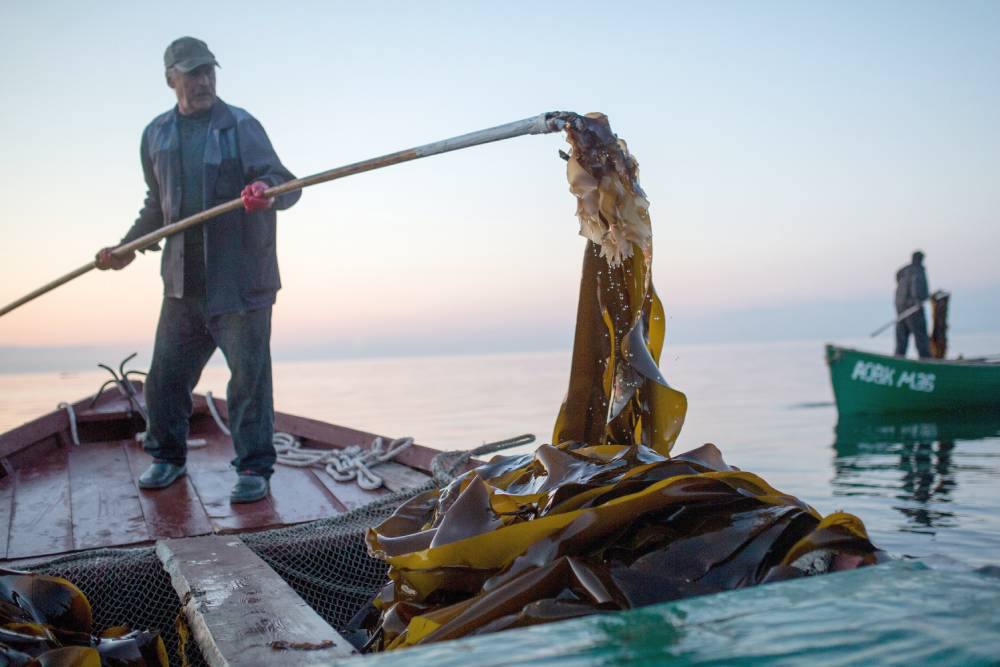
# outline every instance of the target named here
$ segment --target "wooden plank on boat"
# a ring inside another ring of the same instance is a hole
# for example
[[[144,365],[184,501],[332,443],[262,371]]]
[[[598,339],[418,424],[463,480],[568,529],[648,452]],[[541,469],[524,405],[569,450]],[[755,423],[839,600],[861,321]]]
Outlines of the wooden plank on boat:
[[[121,441],[89,443],[68,448],[67,457],[69,476],[74,549],[78,550],[138,543],[151,540],[144,518],[138,491]]]
[[[65,448],[57,448],[49,452],[46,459],[18,469],[15,473],[11,523],[7,557],[11,559],[50,554],[62,553],[73,549],[72,519],[70,503],[70,487]]]
[[[125,397],[121,397],[107,402],[102,402],[92,407],[89,406],[75,414],[77,421],[81,423],[96,422],[116,421],[134,414],[138,414],[138,412],[129,400]]]
[[[230,493],[237,479],[234,471],[203,470],[189,459],[188,464],[188,476],[194,486],[212,526],[214,532],[231,532],[256,529],[280,525],[280,518],[271,505],[269,497],[255,503],[235,504],[230,503]]]
[[[13,475],[9,474],[0,479],[0,559],[5,559],[7,556],[12,510],[12,506],[14,485],[14,480]]]
[[[8,457],[31,446],[41,440],[51,437],[61,430],[69,427],[68,417],[64,410],[60,410],[31,421],[0,435],[0,457]]]
[[[88,397],[74,404],[74,408],[77,421],[82,423],[87,422],[112,421],[120,419],[136,411],[129,399],[119,387],[109,385],[99,397]],[[143,384],[132,379],[131,383],[140,403],[144,405]]]
[[[188,474],[199,496],[215,532],[229,532],[294,524],[341,514],[345,509],[324,487],[309,470],[278,465],[271,480],[271,496],[256,503],[231,504],[228,497],[237,479],[237,474],[228,464],[233,455],[233,446],[230,438],[217,432],[200,434],[208,441],[207,447],[189,450],[188,459]]]
[[[327,665],[355,654],[355,650],[267,565],[240,540],[233,536],[206,536],[193,538],[162,541],[157,544],[157,552],[183,604],[183,609],[192,633],[209,665],[263,665],[274,664],[304,666]]]
[[[310,469],[276,465],[274,474],[271,479],[271,503],[283,524],[294,524],[333,516],[343,513],[343,505],[326,488]]]
[[[366,445],[376,436],[367,432],[328,423],[314,419],[275,412],[275,430],[292,433],[300,438],[313,440],[343,447],[359,444]]]
[[[149,534],[151,539],[175,538],[210,534],[212,530],[211,523],[190,479],[186,476],[166,489],[140,490],[138,496]],[[136,443],[126,443],[124,447],[133,479],[137,480],[154,459],[140,450],[140,446]]]
[[[43,463],[49,460],[53,453],[61,450],[65,451],[67,440],[62,432],[58,432],[40,440],[16,452],[5,458],[9,466],[14,469],[24,468]]]
[[[85,399],[74,404],[77,421],[82,423],[115,421],[140,415],[138,411],[129,398],[116,388],[107,389],[97,402],[91,405],[91,399]],[[193,398],[193,404],[192,416],[208,413],[204,398],[196,394]],[[145,396],[140,382],[132,380],[132,384],[135,388],[139,404],[145,408]]]
[[[213,532],[228,532],[259,529],[280,524],[280,518],[271,505],[269,498],[255,503],[243,504],[230,504],[229,495],[238,477],[228,461],[235,455],[230,437],[216,431],[212,433],[199,433],[197,437],[203,438],[208,442],[205,447],[189,449],[187,461],[187,476],[200,500],[212,526]]]
[[[355,480],[343,482],[335,480],[320,467],[307,468],[343,509],[352,510],[370,503],[390,493],[422,486],[431,480],[430,476],[404,465],[390,461],[379,464],[371,469],[373,473],[383,478],[383,486],[373,490],[362,489]],[[306,470],[278,465],[276,470]],[[327,447],[307,447],[306,450],[328,450],[333,448]],[[277,487],[272,484],[272,491]]]
[[[432,480],[430,476],[404,465],[391,461],[387,461],[372,468],[372,472],[381,477],[385,487],[394,492],[410,489],[422,486]]]

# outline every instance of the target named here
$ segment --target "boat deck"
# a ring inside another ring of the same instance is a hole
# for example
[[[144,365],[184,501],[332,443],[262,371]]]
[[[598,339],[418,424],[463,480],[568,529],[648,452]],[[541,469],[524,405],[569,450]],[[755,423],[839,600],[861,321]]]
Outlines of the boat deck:
[[[0,461],[4,475],[0,480],[0,560],[15,561],[96,548],[146,544],[162,539],[257,530],[328,518],[366,504],[383,495],[427,481],[435,450],[415,445],[401,453],[397,459],[373,469],[384,479],[384,487],[369,492],[353,482],[337,482],[319,468],[300,468],[278,465],[271,481],[271,497],[253,504],[229,504],[229,493],[237,477],[229,462],[234,455],[231,439],[222,432],[208,413],[205,397],[197,396],[190,438],[206,440],[206,446],[189,449],[187,476],[167,489],[139,490],[136,480],[152,460],[133,436],[144,428],[142,418],[131,410],[127,400],[113,391],[91,407],[89,398],[74,404],[81,445],[73,445],[66,410],[54,412],[0,436]],[[324,449],[369,444],[375,435],[304,418],[276,413],[276,430],[290,433],[302,440],[303,447]],[[216,406],[225,420],[226,402],[216,399]]]

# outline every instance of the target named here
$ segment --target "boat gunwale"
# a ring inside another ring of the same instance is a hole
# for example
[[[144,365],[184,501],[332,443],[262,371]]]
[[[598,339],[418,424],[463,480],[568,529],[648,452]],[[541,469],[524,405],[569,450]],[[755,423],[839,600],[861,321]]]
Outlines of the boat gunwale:
[[[326,449],[340,449],[379,437],[388,437],[312,418],[275,410],[275,429],[308,440],[307,448]],[[58,408],[0,434],[0,461],[7,465],[8,458],[53,437],[59,438],[62,445],[70,444],[68,431],[70,427],[69,417],[65,408]],[[71,404],[78,423],[121,421],[138,415],[124,396],[105,395],[91,408],[92,397],[85,397]],[[432,474],[431,460],[441,451],[415,443],[396,457],[395,461],[424,473]],[[195,393],[192,418],[210,414],[206,395]],[[228,406],[226,400],[213,397],[214,405],[222,418],[228,418]],[[141,392],[142,382],[131,381]],[[119,404],[118,409],[108,410],[114,404]],[[315,447],[318,443],[325,447]]]
[[[925,412],[957,412],[993,408],[1000,405],[1000,363],[988,363],[963,360],[915,359],[880,354],[826,344],[824,357],[827,365],[837,410],[840,415],[868,415]],[[896,371],[900,374],[897,381],[893,375]]]
[[[901,357],[894,355],[868,351],[855,348],[841,346],[826,342],[825,346],[827,351],[826,360],[828,365],[834,361],[830,357],[830,351],[842,351],[862,355],[882,358],[898,363],[910,363],[918,365],[925,364],[964,367],[971,366],[983,368],[1000,367],[1000,359],[993,361],[986,361],[982,358],[958,359],[946,359]]]

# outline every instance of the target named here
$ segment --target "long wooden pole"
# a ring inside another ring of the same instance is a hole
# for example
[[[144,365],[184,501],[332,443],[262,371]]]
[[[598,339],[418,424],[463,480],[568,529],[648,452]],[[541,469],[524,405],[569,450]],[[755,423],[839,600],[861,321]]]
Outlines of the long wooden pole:
[[[526,119],[358,162],[287,182],[266,190],[263,196],[272,197],[341,178],[421,158],[524,135],[549,133],[562,130],[568,123],[572,123],[577,116],[569,112],[548,112]],[[111,254],[121,257],[225,213],[242,208],[242,200],[237,198],[171,224],[113,249]],[[0,309],[0,317],[24,304],[96,268],[96,261],[92,261],[42,286]]]

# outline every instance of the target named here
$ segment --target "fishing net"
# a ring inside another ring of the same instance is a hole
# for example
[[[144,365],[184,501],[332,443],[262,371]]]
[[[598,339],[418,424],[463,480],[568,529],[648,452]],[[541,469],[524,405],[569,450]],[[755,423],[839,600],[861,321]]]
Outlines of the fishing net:
[[[760,477],[728,465],[717,448],[709,444],[682,455],[670,455],[686,414],[686,396],[669,386],[657,367],[664,337],[664,311],[651,282],[652,236],[646,197],[638,183],[638,164],[601,114],[591,114],[568,125],[568,177],[583,235],[587,238],[568,393],[556,419],[552,445],[541,445],[534,454],[497,457],[444,487],[416,495],[366,535],[370,553],[388,563],[388,581],[363,619],[372,649],[392,649],[622,609],[876,562],[880,557],[857,517],[838,512],[824,518],[803,501],[776,490]]]
[[[369,554],[365,539],[366,532],[388,518],[402,505],[417,495],[434,490],[453,481],[457,472],[466,468],[473,457],[531,443],[535,437],[524,435],[504,440],[485,444],[465,452],[441,452],[432,461],[433,478],[423,485],[388,494],[376,501],[341,515],[304,524],[241,535],[243,542],[260,557],[284,580],[325,620],[340,633],[349,636],[354,632],[352,620],[385,584],[388,564]]]
[[[124,626],[138,630],[158,633],[164,642],[171,665],[199,667],[207,664],[193,641],[182,639],[178,632],[181,604],[169,578],[153,548],[100,550],[59,558],[31,568],[34,573],[65,578],[76,586],[90,602],[93,618],[93,633],[98,635],[112,628]]]
[[[387,566],[384,562],[369,556],[364,537],[367,530],[387,518],[401,504],[412,496],[429,488],[427,486],[394,494],[340,516],[290,527],[242,535],[241,539],[299,594],[320,616],[339,632],[344,633],[351,619],[385,583]]]

